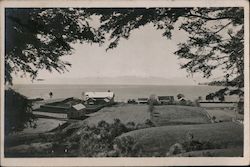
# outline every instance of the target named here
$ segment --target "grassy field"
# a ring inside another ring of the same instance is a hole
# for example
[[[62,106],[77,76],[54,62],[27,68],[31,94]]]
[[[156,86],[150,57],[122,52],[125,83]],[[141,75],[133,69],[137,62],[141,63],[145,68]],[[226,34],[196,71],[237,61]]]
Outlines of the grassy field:
[[[103,120],[109,123],[111,123],[115,120],[113,119],[120,119],[122,123],[125,123],[133,121],[133,122],[137,124],[139,123],[143,123],[148,119],[150,119],[150,114],[148,111],[147,113],[148,107],[147,105],[142,105],[124,104],[120,104],[122,105],[117,105],[110,107],[106,107],[102,109],[96,113],[92,114],[89,118],[85,120],[86,123],[90,125],[92,124],[96,125],[99,121]]]
[[[233,110],[225,109],[226,110],[220,109],[206,109],[206,110],[211,117],[215,116],[216,119],[214,120],[218,122],[221,121],[223,122],[228,121],[232,121],[232,119],[238,119],[243,120],[244,116],[244,115],[237,113]]]
[[[143,147],[143,152],[145,152],[147,156],[166,156],[166,154],[175,143],[184,143],[187,139],[187,134],[191,134],[194,136],[193,140],[205,143],[211,142],[218,146],[210,149],[211,150],[194,151],[175,156],[222,156],[229,157],[242,155],[243,141],[243,125],[228,121],[234,116],[234,113],[217,109],[205,109],[198,107],[171,105],[154,106],[153,115],[148,110],[150,106],[143,104],[125,104],[121,103],[110,107],[106,107],[97,112],[87,115],[90,117],[82,121],[74,120],[70,120],[62,126],[63,121],[58,120],[39,118],[39,122],[37,129],[26,129],[25,133],[8,136],[5,143],[7,151],[10,156],[20,152],[20,155],[25,156],[28,152],[30,156],[48,156],[47,151],[52,149],[51,147],[57,144],[60,138],[60,143],[67,145],[67,143],[78,142],[80,135],[86,126],[87,125],[96,125],[102,120],[112,124],[115,119],[120,119],[121,123],[125,124],[129,122],[133,122],[136,124],[144,124],[149,119],[154,122],[156,127],[152,127],[153,125],[146,127],[136,128],[139,130],[125,131],[113,137],[123,134],[118,137],[130,136]],[[79,156],[78,148],[74,148],[72,153],[59,154],[65,156]],[[211,123],[210,116],[216,116],[216,118],[228,122],[215,123]],[[56,127],[60,122],[61,126],[51,131],[50,130]],[[53,156],[57,156],[57,154],[53,152]],[[34,151],[37,155],[32,155]],[[91,143],[94,143],[91,138]],[[59,145],[60,149],[63,146]]]
[[[47,117],[56,118],[67,119],[67,114],[61,113],[55,113],[45,112],[33,111],[33,114],[39,116],[37,117],[41,116],[40,117],[44,116]]]
[[[170,105],[163,105],[159,106],[155,106],[155,113],[157,113],[156,117],[153,117],[154,123],[155,121],[157,125],[164,125],[183,124],[200,124],[209,123],[211,122],[207,115],[206,111],[204,109],[197,107],[186,106]]]
[[[100,110],[99,112],[91,114],[89,118],[85,120],[88,124],[92,124],[96,125],[99,121],[103,120],[111,124],[115,119],[120,119],[122,123],[133,122],[137,124],[140,123],[145,123],[146,119],[150,119],[158,126],[178,124],[193,124],[210,123],[210,121],[205,110],[197,107],[170,105],[155,106],[154,113],[151,118],[148,108],[148,105],[142,104],[135,105],[133,104],[120,104],[115,106],[110,107],[106,107]]]
[[[61,125],[67,121],[63,121],[55,119],[38,118],[36,122],[37,126],[36,128],[32,128],[30,127],[26,128],[22,131],[19,133],[40,133],[47,132],[55,128],[60,124]]]
[[[143,146],[144,151],[149,152],[154,152],[158,153],[167,152],[172,145],[176,143],[180,143],[185,141],[187,133],[192,133],[194,136],[194,140],[205,141],[209,141],[213,142],[222,146],[231,147],[241,147],[243,144],[243,126],[232,122],[225,122],[223,123],[208,124],[190,125],[186,125],[166,126],[156,127],[138,130],[133,131],[126,133],[120,136],[131,136],[139,143]]]
[[[220,149],[203,150],[199,151],[193,151],[176,155],[178,157],[242,157],[243,155],[243,148],[241,147],[235,147],[237,148]]]

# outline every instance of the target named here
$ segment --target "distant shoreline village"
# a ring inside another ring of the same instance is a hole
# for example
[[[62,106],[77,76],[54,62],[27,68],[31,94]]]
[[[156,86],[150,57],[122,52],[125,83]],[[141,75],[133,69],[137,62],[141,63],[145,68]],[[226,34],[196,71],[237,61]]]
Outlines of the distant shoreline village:
[[[109,90],[105,92],[82,92],[82,97],[80,98],[71,97],[67,98],[53,98],[53,92],[49,92],[49,99],[38,98],[28,99],[36,103],[33,107],[34,111],[38,111],[40,116],[43,115],[41,112],[52,113],[62,113],[67,114],[67,119],[83,119],[87,118],[89,114],[96,112],[105,107],[116,105],[117,103],[140,104],[145,104],[150,105],[150,101],[153,97],[155,101],[153,105],[178,105],[204,107],[224,107],[231,108],[235,107],[236,103],[235,101],[223,101],[216,98],[207,97],[204,101],[200,96],[194,101],[189,100],[185,98],[185,95],[181,94],[177,94],[176,97],[167,95],[163,96],[158,96],[153,94],[149,97],[139,97],[136,99],[128,99],[124,102],[120,102],[115,100],[115,93]]]

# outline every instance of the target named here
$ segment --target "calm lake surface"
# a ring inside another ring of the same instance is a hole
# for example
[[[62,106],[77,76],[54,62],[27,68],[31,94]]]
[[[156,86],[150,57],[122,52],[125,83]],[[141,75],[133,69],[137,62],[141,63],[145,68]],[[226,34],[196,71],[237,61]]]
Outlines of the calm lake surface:
[[[71,97],[82,98],[82,92],[95,91],[107,91],[109,90],[115,92],[115,100],[120,101],[126,101],[129,99],[136,99],[140,97],[148,97],[152,94],[159,95],[167,95],[176,97],[177,94],[181,93],[185,95],[186,99],[192,100],[197,99],[200,95],[205,101],[205,96],[209,93],[215,92],[223,87],[217,86],[207,86],[201,85],[197,86],[189,85],[174,86],[168,85],[73,85],[69,84],[65,85],[61,84],[56,85],[36,84],[32,84],[28,85],[14,85],[13,88],[17,91],[26,96],[32,98],[40,97],[45,99],[49,99],[49,92],[53,92],[53,98],[66,98]],[[225,101],[237,101],[237,96],[232,96],[230,97],[226,97]]]

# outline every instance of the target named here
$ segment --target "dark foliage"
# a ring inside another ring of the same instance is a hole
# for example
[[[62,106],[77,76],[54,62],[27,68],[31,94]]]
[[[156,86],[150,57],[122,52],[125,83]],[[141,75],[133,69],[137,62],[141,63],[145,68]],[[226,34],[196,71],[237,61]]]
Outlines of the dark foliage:
[[[148,118],[145,122],[145,125],[149,127],[155,127],[156,125],[149,119]]]
[[[116,138],[114,141],[115,148],[116,154],[113,154],[120,157],[139,157],[143,155],[142,148],[142,146],[135,141],[131,136],[125,136],[127,137]]]
[[[189,60],[180,66],[191,73],[202,72],[204,77],[209,78],[214,70],[215,69],[219,69],[224,72],[224,76],[217,81],[214,82],[219,83],[224,83],[224,86],[229,87],[234,87],[234,89],[223,90],[213,95],[217,96],[222,102],[224,97],[222,95],[242,94],[244,92],[239,90],[244,87],[244,71],[243,73],[244,65],[244,12],[243,8],[198,8],[192,10],[180,27],[182,29],[186,31],[189,35],[189,39],[185,42],[179,44],[179,50],[174,53],[181,59]]]
[[[127,103],[130,104],[138,104],[135,99],[128,99]]]
[[[89,15],[84,12],[84,10],[79,9],[77,10],[69,8],[56,8],[50,9],[32,8],[7,8],[5,11],[5,82],[12,84],[12,77],[13,73],[18,73],[19,71],[24,75],[28,74],[33,79],[35,79],[39,70],[44,69],[50,71],[55,70],[61,73],[65,71],[70,64],[69,62],[60,60],[62,56],[72,54],[73,49],[71,45],[72,43],[81,42],[79,43],[88,42],[101,42],[101,38],[98,32],[88,24]]]
[[[5,135],[9,134],[10,133],[20,131],[29,126],[34,127],[36,127],[36,125],[34,121],[36,119],[34,115],[32,114],[31,109],[31,104],[29,100],[26,97],[11,89],[7,89],[9,90],[5,90],[5,106],[4,110],[5,128]]]
[[[188,32],[188,40],[179,44],[179,49],[174,53],[181,59],[185,59],[187,62],[180,66],[192,74],[198,72],[202,72],[204,77],[209,78],[215,69],[219,69],[223,71],[225,75],[217,81],[224,82],[226,86],[235,87],[235,90],[230,89],[224,94],[242,94],[244,85],[244,12],[243,8],[237,7],[226,7],[222,8],[214,7],[212,8],[108,8],[104,9],[98,8],[90,8],[86,9],[76,8],[33,9],[17,9],[9,8],[5,10],[6,25],[6,35],[5,82],[12,82],[12,73],[20,71],[27,73],[34,79],[40,69],[46,69],[50,71],[54,69],[62,73],[70,63],[62,61],[60,58],[64,55],[72,53],[72,49],[71,44],[77,42],[103,42],[105,37],[109,36],[110,43],[107,49],[116,48],[121,38],[128,39],[132,31],[148,24],[153,24],[155,28],[164,31],[162,35],[167,38],[171,38],[171,31],[176,28],[175,24],[179,19],[182,23],[178,28]],[[97,16],[100,20],[100,26],[96,29],[90,26],[89,23],[91,16]]]
[[[171,39],[171,32],[175,28],[175,24],[179,19],[182,23],[178,28],[187,32],[189,39],[179,44],[179,48],[175,53],[180,59],[184,59],[186,63],[182,64],[181,68],[185,69],[192,75],[199,72],[203,73],[203,77],[207,78],[211,77],[214,70],[218,69],[224,72],[224,76],[220,78],[217,78],[217,82],[224,82],[226,87],[234,87],[234,89],[229,89],[224,93],[227,95],[237,94],[238,95],[243,93],[242,89],[244,85],[244,12],[243,8],[237,7],[231,7],[221,8],[216,7],[211,8],[140,8],[96,10],[92,10],[98,15],[100,15],[101,25],[99,29],[100,33],[111,33],[109,40],[111,41],[108,49],[116,48],[121,38],[128,39],[132,30],[137,29],[151,23],[158,29],[164,30],[163,36]]]
[[[81,156],[89,157],[98,156],[104,157],[111,156],[121,156],[122,151],[122,155],[132,150],[125,150],[122,148],[127,147],[127,149],[129,149],[128,145],[132,146],[135,143],[131,140],[123,139],[116,139],[116,137],[120,136],[120,135],[129,131],[133,129],[131,129],[127,128],[119,119],[114,119],[114,123],[110,124],[104,121],[100,121],[97,126],[93,126],[93,127],[86,126],[86,128],[82,132],[79,143],[80,147],[79,151]],[[118,148],[121,152],[117,151]]]
[[[94,13],[101,16],[100,18],[101,24],[99,31],[103,33],[111,33],[109,40],[111,41],[107,49],[112,49],[116,47],[122,38],[129,39],[132,30],[142,27],[147,24],[152,23],[156,29],[164,30],[163,36],[166,36],[167,38],[171,38],[171,32],[174,28],[173,24],[177,21],[179,17],[185,15],[189,12],[190,8],[111,8],[105,10],[101,9],[93,10],[87,10],[87,12]]]
[[[115,119],[113,123],[110,124],[104,121],[100,121],[97,126],[90,127],[88,126],[84,129],[80,135],[79,146],[79,151],[80,156],[89,157],[94,157],[98,156],[103,157],[137,157],[143,155],[142,150],[142,146],[135,141],[132,137],[128,136],[124,137],[119,137],[124,133],[138,129],[139,129],[139,126],[136,126],[134,122],[129,122],[126,124],[121,123],[120,119]],[[147,128],[155,125],[149,120],[147,120],[143,128]]]

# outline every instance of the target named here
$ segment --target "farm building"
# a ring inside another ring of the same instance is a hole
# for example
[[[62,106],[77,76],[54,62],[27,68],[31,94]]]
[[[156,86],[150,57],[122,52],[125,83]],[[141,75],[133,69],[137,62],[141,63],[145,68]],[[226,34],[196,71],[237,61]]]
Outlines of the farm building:
[[[161,104],[173,104],[174,100],[174,96],[158,96],[158,99]]]
[[[138,104],[148,104],[148,98],[138,98],[137,102],[138,100]]]
[[[101,104],[110,104],[114,103],[114,99],[115,95],[113,92],[87,92],[83,95],[86,97],[84,97],[86,104],[90,105]]]
[[[68,110],[67,117],[71,119],[81,119],[85,118],[86,110],[86,106],[81,103],[78,104],[71,106],[72,107]]]
[[[81,100],[73,98],[72,96],[71,98],[61,99],[53,99],[47,100],[49,101],[42,105],[41,105],[39,109],[37,110],[46,112],[61,113],[67,113],[67,112],[71,106],[72,106],[81,102]]]

